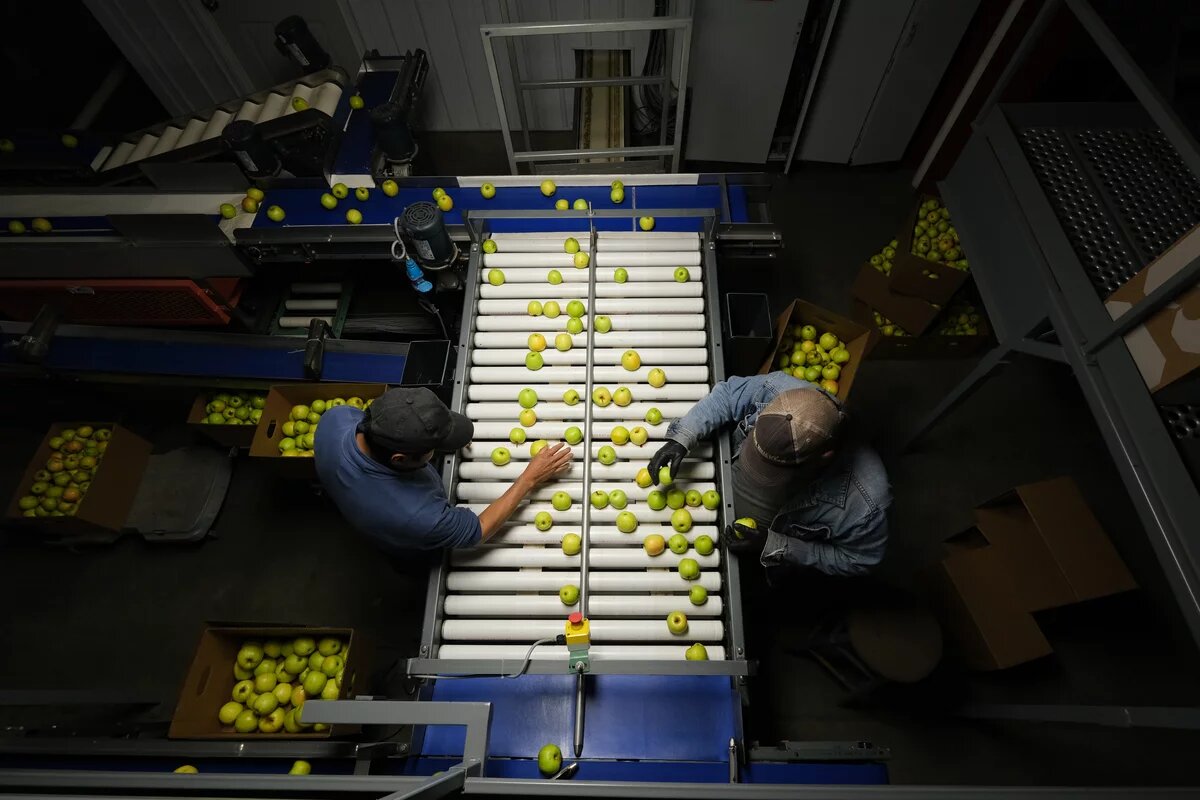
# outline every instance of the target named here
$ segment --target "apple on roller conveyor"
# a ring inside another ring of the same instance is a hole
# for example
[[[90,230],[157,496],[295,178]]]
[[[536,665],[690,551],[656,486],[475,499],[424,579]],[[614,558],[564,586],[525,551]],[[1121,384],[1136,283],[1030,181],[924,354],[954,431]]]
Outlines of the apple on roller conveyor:
[[[710,660],[727,660],[723,553],[712,545],[719,540],[717,448],[705,442],[688,455],[673,487],[649,485],[644,467],[662,442],[668,425],[710,392],[713,376],[700,235],[693,233],[597,233],[594,249],[586,231],[571,233],[495,233],[496,249],[482,255],[474,328],[462,392],[462,410],[475,423],[475,441],[461,451],[451,489],[456,502],[480,512],[512,483],[541,441],[571,443],[574,463],[562,478],[537,490],[490,542],[471,551],[453,551],[448,559],[438,620],[439,643],[431,659],[523,659],[532,641],[561,634],[566,617],[581,606],[575,592],[558,593],[563,586],[579,586],[586,555],[592,661],[685,661],[689,646],[702,642]],[[559,660],[567,673],[567,647],[543,646],[531,655],[536,661]],[[589,524],[589,546],[578,552],[562,543],[581,533],[585,514]],[[589,266],[578,269],[569,239],[574,237]],[[595,270],[595,308],[588,308],[588,270]],[[675,611],[687,615],[686,632],[666,620]],[[584,458],[591,458],[589,497],[584,496]],[[590,408],[590,451],[582,439]],[[588,353],[588,331],[595,331],[591,359]],[[712,509],[696,501],[707,492]],[[596,394],[585,396],[589,376]],[[698,564],[699,577],[685,578]]]

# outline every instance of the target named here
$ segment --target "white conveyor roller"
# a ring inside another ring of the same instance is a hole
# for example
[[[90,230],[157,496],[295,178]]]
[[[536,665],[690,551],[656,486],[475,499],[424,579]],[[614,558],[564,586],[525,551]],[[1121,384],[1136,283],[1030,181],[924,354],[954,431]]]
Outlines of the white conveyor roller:
[[[613,405],[593,409],[593,419],[598,420],[620,422],[630,429],[640,426],[649,431],[653,426],[643,420],[649,408],[658,408],[667,420],[685,415],[695,403],[688,402],[643,402],[622,407]],[[518,403],[488,402],[484,403],[469,403],[464,413],[473,420],[482,421],[500,420],[513,422],[513,427],[519,427],[518,417],[522,410]],[[539,403],[532,409],[541,421],[564,420],[583,422],[585,413],[584,402],[573,405],[557,402]],[[635,384],[628,389],[635,391],[639,386]]]
[[[497,547],[453,551],[451,555],[453,565],[481,569],[537,567],[559,569],[579,569],[580,555],[565,556],[558,547]],[[681,556],[668,550],[657,556],[651,557],[640,548],[642,537],[630,533],[632,548],[598,548],[590,553],[592,560],[590,566],[599,569],[646,569],[650,568],[675,569],[682,558],[689,557],[697,561],[702,569],[716,569],[719,565],[719,550],[703,557],[691,549]]]
[[[699,273],[699,266],[701,262],[701,254],[698,250],[654,252],[639,251],[629,252],[613,252],[600,247],[593,260],[594,265],[598,267],[620,267],[667,266],[673,267],[684,266]]]
[[[705,330],[706,324],[703,314],[681,314],[660,315],[634,314],[610,314],[613,331]],[[522,315],[482,316],[475,319],[476,331],[522,331],[527,335],[532,332],[563,331],[566,323],[563,316],[552,319],[544,316],[532,317],[526,313]],[[586,330],[590,324],[586,318],[582,321]],[[598,334],[601,338],[609,334]]]
[[[459,452],[465,460],[489,460],[492,450],[497,447],[504,447],[508,449],[513,461],[530,459],[529,449],[532,439],[518,445],[505,440],[485,440],[477,439]],[[632,445],[613,446],[619,459],[634,460],[643,457],[649,444],[640,448]],[[698,459],[711,458],[713,453],[711,444],[702,442],[688,454]],[[572,446],[573,458],[578,459],[583,456],[583,444]],[[597,455],[600,448],[605,446],[603,442],[595,441],[592,446],[592,456]]]
[[[476,384],[468,387],[467,394],[469,401],[476,402],[516,400],[523,389],[530,388],[537,392],[539,403],[561,401],[563,393],[570,387],[583,394],[584,386],[551,386],[532,383],[515,383],[507,385],[499,384]],[[708,395],[710,389],[706,384],[669,383],[657,389],[646,384],[634,384],[629,388],[638,390],[640,396],[638,400],[644,400],[647,406],[656,406],[660,403],[668,401],[697,401]]]
[[[529,370],[523,365],[519,367],[509,366],[474,366],[470,368],[469,378],[472,383],[500,383],[509,384],[519,382],[550,384],[556,383],[578,385],[586,381],[586,369],[581,366],[545,366],[538,370]],[[613,387],[647,382],[652,367],[643,364],[638,370],[630,371],[618,366],[608,367],[598,366],[594,368],[594,386]],[[668,382],[693,383],[707,383],[708,366],[692,365],[663,367]]]
[[[687,632],[675,635],[668,629],[665,616],[660,620],[595,620],[591,622],[591,640],[596,643],[611,642],[667,642],[675,640],[691,642],[720,641],[724,635],[724,623],[714,620],[688,620]],[[455,619],[444,621],[442,627],[443,641],[530,641],[561,635],[564,622],[560,619],[547,620],[530,619]],[[686,607],[676,608],[686,614]]]
[[[598,298],[628,297],[659,298],[699,297],[703,295],[703,285],[697,282],[676,283],[603,284],[598,286],[596,294]],[[522,283],[509,283],[506,276],[505,283],[498,286],[488,283],[480,287],[480,297],[488,299],[522,299],[527,305],[530,300],[541,300],[545,292],[535,288],[536,284]],[[553,287],[567,296],[586,297],[586,288],[577,289],[575,285],[565,283]]]
[[[513,481],[524,471],[525,465],[510,463],[498,467],[489,461],[465,461],[459,465],[459,477],[464,481]],[[633,481],[638,471],[644,467],[653,453],[652,449],[645,449],[643,460],[617,461],[608,466],[597,462],[592,465],[592,480],[597,481]],[[712,481],[715,475],[715,465],[710,461],[685,461],[681,466],[679,475],[675,477],[682,483],[693,481]],[[569,466],[567,471],[559,476],[557,483],[577,481],[583,478],[583,464],[576,460]]]
[[[508,526],[480,547],[507,546],[546,545],[546,533],[530,525]],[[624,534],[614,527],[593,526],[590,531],[592,545],[608,547],[617,546],[626,547],[631,545],[629,534]],[[641,538],[633,543],[639,546],[646,536],[657,534],[669,539],[676,532],[668,526],[643,525],[639,527],[637,533]],[[697,536],[705,535],[717,542],[718,534],[716,526],[695,526],[683,535],[692,543]]]
[[[645,237],[630,238],[626,239],[606,237],[598,237],[598,244],[601,250],[616,257],[621,253],[658,252],[668,251],[685,252],[699,249],[699,243],[697,238],[693,237],[689,239],[686,234],[681,235],[649,239]]]
[[[583,269],[575,266],[574,261],[574,254],[566,253],[560,245],[558,252],[506,252],[502,251],[483,255],[483,269],[514,267],[538,267],[546,269],[572,270],[579,269],[582,274]]]
[[[462,480],[458,483],[455,490],[457,499],[462,502],[479,503],[490,503],[511,486],[511,481]],[[582,485],[579,481],[582,475],[582,468],[573,470],[574,474],[536,491],[531,498],[533,502],[549,502],[555,492],[564,492],[576,503],[583,502]],[[630,479],[620,479],[610,483],[601,482],[605,479],[598,476],[593,485],[593,491],[599,490],[610,492],[615,489],[625,491],[630,502],[643,502],[651,490],[631,485]],[[693,481],[681,479],[680,485],[703,493],[715,489],[715,484],[710,480]],[[644,467],[651,453],[647,453],[641,461],[629,462],[634,469]]]
[[[704,302],[701,296],[676,298],[628,298],[598,297],[595,304],[595,313],[603,315],[636,313],[662,315],[677,314],[697,314],[703,312]],[[547,292],[545,296],[511,300],[499,299],[492,300],[482,299],[477,302],[478,313],[484,315],[519,315],[528,318],[528,303],[530,299],[536,299],[540,301],[555,300],[562,306],[563,313],[560,318],[565,327],[566,303],[573,299],[580,299],[586,308],[588,303],[584,299]]]
[[[542,439],[552,443],[563,440],[567,428],[580,426],[568,421],[539,421],[533,426],[526,428],[527,442]],[[507,438],[512,428],[521,426],[503,422],[484,422],[475,423],[475,434],[484,439],[500,439]],[[619,423],[613,422],[594,422],[592,427],[593,437],[610,440],[612,429]],[[649,441],[660,441],[666,437],[666,424],[647,428]],[[648,443],[646,447],[656,446]]]
[[[589,656],[593,662],[643,660],[684,660],[687,646],[681,645],[600,645],[590,647]],[[528,649],[528,645],[493,645],[447,644],[439,647],[437,657],[444,659],[509,659],[513,661],[513,672],[520,668]],[[532,655],[533,660],[563,661],[565,674],[567,659],[567,649],[563,647],[544,646],[536,649]],[[726,656],[724,647],[717,645],[706,645],[709,660],[724,660]]]
[[[705,347],[707,340],[707,333],[701,330],[665,330],[644,332],[628,331],[612,331],[597,336],[597,345],[614,348],[636,348],[646,346],[649,342],[658,347]],[[509,332],[476,332],[473,340],[475,348],[527,348],[529,335],[538,330],[531,330],[524,332],[517,331]],[[572,335],[573,348],[586,348],[586,333]],[[554,337],[547,336],[548,347],[554,347]]]
[[[569,606],[563,604],[557,595],[451,595],[445,599],[443,610],[446,615],[464,617],[550,617],[561,621],[564,615],[580,610],[578,602]],[[588,619],[612,617],[665,617],[673,611],[683,611],[690,619],[719,617],[724,607],[720,597],[710,597],[700,606],[692,604],[685,595],[659,595],[647,597],[627,595],[593,595],[589,600]]]
[[[579,572],[560,571],[459,571],[447,574],[446,589],[452,592],[521,592],[556,591],[566,583],[579,584]],[[693,585],[700,585],[710,592],[719,592],[722,584],[720,572],[713,570],[704,572],[694,581],[687,581],[671,570],[642,570],[634,572],[606,571],[589,573],[589,586],[592,592],[617,593],[685,592]]]

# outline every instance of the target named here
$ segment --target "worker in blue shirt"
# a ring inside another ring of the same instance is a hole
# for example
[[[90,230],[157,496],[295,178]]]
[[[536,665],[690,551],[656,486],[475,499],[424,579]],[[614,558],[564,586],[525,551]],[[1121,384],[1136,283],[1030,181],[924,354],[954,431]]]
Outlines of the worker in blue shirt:
[[[881,562],[888,538],[887,510],[892,501],[886,472],[875,450],[849,436],[841,403],[819,387],[781,372],[734,378],[719,383],[683,417],[671,422],[666,442],[650,461],[649,470],[656,484],[661,466],[677,475],[683,458],[699,441],[732,424],[734,510],[738,518],[752,517],[758,528],[735,524],[728,526],[721,537],[729,549],[740,554],[754,553],[765,567],[809,567],[831,575],[852,576],[866,573]]]
[[[436,451],[455,451],[469,444],[475,429],[467,417],[450,411],[433,392],[425,388],[398,388],[387,391],[363,411],[348,405],[331,408],[321,418],[314,444],[316,470],[323,487],[345,517],[356,528],[393,555],[447,547],[469,548],[494,536],[534,489],[565,471],[571,462],[571,448],[561,443],[542,449],[511,486],[480,514],[450,504],[440,476],[430,462]]]

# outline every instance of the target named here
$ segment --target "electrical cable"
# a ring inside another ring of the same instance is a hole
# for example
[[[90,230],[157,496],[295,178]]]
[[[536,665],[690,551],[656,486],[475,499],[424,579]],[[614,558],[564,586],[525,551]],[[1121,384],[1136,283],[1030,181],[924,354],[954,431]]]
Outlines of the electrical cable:
[[[489,674],[449,675],[413,674],[407,676],[411,678],[434,680],[497,677],[504,679],[514,679],[523,676],[531,664],[533,653],[537,647],[549,644],[565,645],[566,641],[565,635],[560,634],[554,637],[546,638],[535,641],[529,648],[525,656],[521,667],[517,672],[498,676]]]

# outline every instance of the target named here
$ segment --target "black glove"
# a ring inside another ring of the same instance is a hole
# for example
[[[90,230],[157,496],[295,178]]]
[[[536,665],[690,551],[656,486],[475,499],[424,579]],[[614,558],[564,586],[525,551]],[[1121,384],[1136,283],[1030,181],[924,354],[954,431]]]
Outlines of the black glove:
[[[760,552],[764,545],[766,536],[765,531],[735,522],[729,525],[722,531],[721,540],[726,551],[741,555]]]
[[[687,455],[688,451],[683,445],[673,440],[668,440],[652,457],[648,466],[653,485],[659,484],[659,475],[661,468],[666,467],[674,480],[678,475],[683,458]]]

